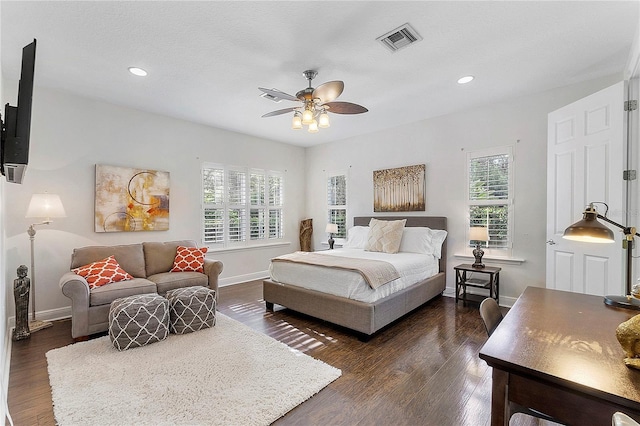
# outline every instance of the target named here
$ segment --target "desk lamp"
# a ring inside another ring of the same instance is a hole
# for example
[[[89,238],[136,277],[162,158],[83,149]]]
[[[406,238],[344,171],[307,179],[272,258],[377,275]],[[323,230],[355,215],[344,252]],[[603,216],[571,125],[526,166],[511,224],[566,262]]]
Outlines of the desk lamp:
[[[564,230],[563,238],[576,241],[596,243],[611,243],[615,242],[614,233],[607,227],[596,220],[600,219],[623,230],[624,237],[623,246],[627,253],[626,264],[626,294],[623,296],[611,295],[613,296],[605,296],[604,301],[607,305],[640,310],[640,301],[631,295],[632,265],[632,254],[635,236],[640,236],[636,231],[636,227],[626,227],[611,220],[606,217],[608,210],[608,204],[597,202],[606,206],[605,215],[599,214],[593,205],[595,201],[588,205],[583,213],[583,219],[571,225]]]

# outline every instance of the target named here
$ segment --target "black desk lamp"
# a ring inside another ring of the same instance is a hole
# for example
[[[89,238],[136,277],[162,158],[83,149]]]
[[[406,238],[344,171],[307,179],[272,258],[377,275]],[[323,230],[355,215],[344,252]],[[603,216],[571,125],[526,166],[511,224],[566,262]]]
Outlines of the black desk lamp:
[[[594,203],[590,203],[583,213],[583,219],[566,228],[562,238],[578,241],[598,243],[611,243],[615,242],[614,234],[609,228],[597,221],[598,218],[623,230],[624,235],[623,246],[627,253],[626,266],[626,295],[622,296],[605,296],[604,302],[608,305],[626,308],[640,310],[640,301],[632,296],[632,287],[631,283],[632,277],[632,254],[635,236],[640,236],[636,231],[636,227],[626,227],[607,218],[608,206],[606,203],[597,203],[604,204],[606,208],[605,215],[600,215],[594,207]]]

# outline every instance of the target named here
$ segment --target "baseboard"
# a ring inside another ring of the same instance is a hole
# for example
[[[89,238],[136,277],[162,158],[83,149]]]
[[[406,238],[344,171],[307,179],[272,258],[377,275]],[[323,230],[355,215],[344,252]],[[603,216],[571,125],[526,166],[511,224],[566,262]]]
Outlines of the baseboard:
[[[219,280],[219,286],[222,287],[230,285],[268,278],[269,274],[268,270],[264,270],[266,271],[261,271],[249,274],[240,275],[226,278]]]
[[[36,312],[36,318],[39,320],[48,321],[52,321],[70,318],[72,313],[70,305],[67,307],[57,308],[52,310],[40,311]],[[15,316],[10,316],[7,320],[8,327],[11,329],[15,327]],[[31,313],[29,316],[29,320],[31,320]]]

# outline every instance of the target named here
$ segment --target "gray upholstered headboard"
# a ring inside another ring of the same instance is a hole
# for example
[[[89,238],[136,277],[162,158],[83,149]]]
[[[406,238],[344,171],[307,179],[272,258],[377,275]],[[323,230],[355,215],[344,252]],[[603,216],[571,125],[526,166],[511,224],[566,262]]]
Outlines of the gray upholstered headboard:
[[[432,229],[436,229],[447,230],[447,217],[427,216],[366,216],[364,217],[354,217],[354,226],[368,226],[371,218],[373,217],[380,220],[397,220],[406,219],[407,221],[405,226],[412,227],[428,227]],[[446,238],[442,245],[441,258],[439,262],[439,266],[440,272],[446,272],[447,252],[447,240]]]

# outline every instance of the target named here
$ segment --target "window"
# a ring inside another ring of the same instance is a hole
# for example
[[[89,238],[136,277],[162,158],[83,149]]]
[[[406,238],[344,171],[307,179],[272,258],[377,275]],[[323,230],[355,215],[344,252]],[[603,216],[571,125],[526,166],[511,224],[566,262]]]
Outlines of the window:
[[[512,222],[513,175],[512,168],[513,160],[510,146],[491,150],[472,152],[468,154],[468,187],[469,221],[470,227],[479,226],[488,227],[489,241],[484,244],[487,249],[494,249],[502,251],[501,255],[510,255],[512,244],[511,236]],[[476,243],[470,241],[468,245],[472,246]]]
[[[327,219],[327,223],[334,223],[338,225],[338,233],[333,236],[337,238],[346,238],[347,234],[347,225],[346,221],[347,215],[347,201],[346,174],[335,174],[327,178],[327,210],[328,214]]]
[[[203,240],[205,244],[222,247],[247,245],[263,243],[269,240],[283,238],[283,178],[279,173],[262,170],[241,168],[212,164],[204,164],[202,172],[203,184]]]

